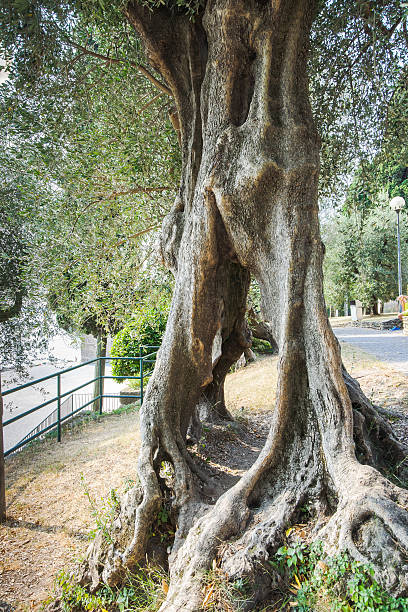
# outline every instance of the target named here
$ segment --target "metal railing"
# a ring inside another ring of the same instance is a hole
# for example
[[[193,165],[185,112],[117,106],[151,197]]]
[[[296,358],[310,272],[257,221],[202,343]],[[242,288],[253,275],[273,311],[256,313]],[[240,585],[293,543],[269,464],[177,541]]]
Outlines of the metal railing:
[[[56,408],[38,423],[14,445],[3,453],[5,457],[21,449],[27,444],[51,431],[56,429],[58,443],[62,439],[62,425],[84,409],[92,404],[97,407],[97,412],[101,415],[103,411],[104,400],[109,398],[124,399],[130,398],[143,404],[145,377],[151,374],[151,365],[146,372],[145,364],[155,364],[158,346],[140,346],[139,357],[100,357],[23,384],[0,393],[3,398],[10,396],[14,393],[52,379],[56,379],[57,385],[57,392],[55,396],[21,413],[7,419],[0,424],[0,434],[3,438],[4,428],[40,410],[49,405],[56,404]],[[97,363],[98,375],[67,391],[62,392],[61,380],[63,375],[78,369]],[[130,376],[128,375],[118,376],[102,374],[102,361],[120,361],[118,360],[135,361],[139,363],[139,375]],[[112,394],[104,393],[103,384],[104,379],[126,380],[132,379],[141,381],[139,392],[128,394]],[[76,392],[91,384],[98,382],[98,393],[91,396],[87,394],[76,394]],[[82,397],[85,401],[77,401]],[[147,351],[152,351],[147,354],[143,354]]]

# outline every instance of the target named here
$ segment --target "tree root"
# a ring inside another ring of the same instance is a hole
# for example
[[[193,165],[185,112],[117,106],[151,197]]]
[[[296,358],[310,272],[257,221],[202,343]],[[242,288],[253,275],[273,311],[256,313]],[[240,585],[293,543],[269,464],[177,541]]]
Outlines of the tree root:
[[[91,591],[95,591],[101,582],[113,586],[121,582],[127,571],[144,562],[151,531],[166,496],[166,484],[159,474],[160,466],[155,465],[154,455],[165,456],[174,468],[173,490],[171,492],[171,514],[176,517],[178,522],[173,551],[177,551],[195,519],[208,507],[199,494],[200,488],[192,473],[199,476],[200,482],[209,485],[210,481],[206,473],[196,464],[192,465],[192,460],[186,448],[181,449],[168,429],[161,432],[160,439],[165,441],[158,450],[158,441],[151,437],[150,444],[145,440],[140,451],[139,462],[139,473],[141,484],[134,487],[122,498],[118,514],[109,533],[102,529],[88,549],[86,561],[79,568],[79,582],[84,585],[89,585]]]
[[[357,465],[352,477],[345,486],[335,512],[327,523],[317,534],[317,538],[324,542],[326,551],[330,554],[334,554],[339,550],[347,550],[352,557],[363,563],[369,563],[374,567],[376,579],[383,585],[386,590],[397,595],[408,596],[408,492],[395,486],[369,466]]]
[[[407,454],[407,447],[397,440],[389,423],[382,415],[386,416],[386,412],[380,410],[372,405],[362,391],[359,383],[348,374],[343,367],[343,376],[353,409],[354,431],[357,458],[363,463],[380,468],[388,468],[401,463]]]

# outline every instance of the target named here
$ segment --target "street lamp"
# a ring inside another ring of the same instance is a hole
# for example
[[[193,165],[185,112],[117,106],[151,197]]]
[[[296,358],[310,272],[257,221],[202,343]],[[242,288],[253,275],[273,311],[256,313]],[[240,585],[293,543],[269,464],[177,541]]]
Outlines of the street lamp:
[[[400,231],[399,216],[400,212],[405,206],[405,201],[403,197],[397,196],[392,199],[389,204],[391,209],[397,213],[397,236],[398,258],[398,296],[402,295],[402,282],[401,263],[400,240]],[[400,304],[400,311],[402,310],[402,306]]]

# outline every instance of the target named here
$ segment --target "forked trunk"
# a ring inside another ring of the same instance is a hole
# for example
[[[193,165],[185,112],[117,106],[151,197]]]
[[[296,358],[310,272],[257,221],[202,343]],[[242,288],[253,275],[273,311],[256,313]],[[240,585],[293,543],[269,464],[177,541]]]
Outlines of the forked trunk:
[[[322,245],[319,231],[317,197],[319,142],[310,109],[306,68],[308,40],[315,0],[208,0],[203,16],[194,22],[163,9],[151,12],[137,4],[128,6],[127,17],[145,41],[150,61],[173,91],[179,121],[183,159],[183,174],[179,198],[163,226],[162,254],[177,276],[168,325],[141,413],[140,491],[128,493],[115,526],[116,542],[105,549],[99,540],[91,551],[84,577],[97,585],[101,578],[112,585],[121,579],[124,569],[144,560],[150,529],[165,497],[178,526],[170,558],[171,585],[163,611],[200,610],[202,598],[199,582],[223,542],[222,564],[230,576],[254,575],[276,548],[287,525],[306,501],[315,508],[326,544],[346,548],[358,559],[369,559],[372,541],[380,538],[391,547],[388,557],[371,559],[386,586],[400,592],[404,591],[404,554],[408,549],[407,494],[382,477],[374,466],[384,461],[384,446],[392,459],[405,453],[352,379],[342,372],[339,347],[328,322],[322,291]],[[235,359],[248,345],[245,323],[245,306],[250,274],[257,279],[261,290],[262,306],[280,353],[277,399],[268,439],[257,460],[241,479],[213,504],[208,479],[186,448],[186,432],[204,395],[211,396]],[[162,460],[170,461],[175,471],[171,486],[159,476]],[[353,426],[360,460],[356,458]]]

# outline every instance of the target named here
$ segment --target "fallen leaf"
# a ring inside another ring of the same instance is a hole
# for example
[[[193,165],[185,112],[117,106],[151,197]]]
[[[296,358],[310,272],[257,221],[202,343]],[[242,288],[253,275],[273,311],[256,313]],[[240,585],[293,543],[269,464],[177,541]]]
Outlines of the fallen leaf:
[[[299,588],[301,588],[301,584],[299,579],[297,575],[295,574],[294,573],[294,577]]]
[[[328,569],[328,565],[324,562],[320,560],[319,560],[317,564],[318,567],[323,571],[327,571]]]

